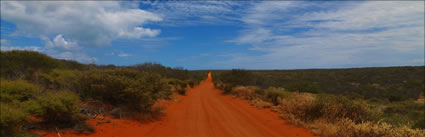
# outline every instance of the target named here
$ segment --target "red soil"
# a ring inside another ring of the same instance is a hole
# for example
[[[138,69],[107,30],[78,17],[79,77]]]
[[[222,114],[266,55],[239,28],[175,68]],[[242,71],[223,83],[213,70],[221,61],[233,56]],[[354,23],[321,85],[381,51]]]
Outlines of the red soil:
[[[297,136],[304,137],[314,136],[309,130],[293,126],[286,123],[278,117],[278,114],[267,109],[258,109],[252,106],[246,101],[239,99],[234,99],[230,96],[225,96],[221,95],[221,90],[214,88],[210,73],[208,77],[204,82],[192,89],[189,89],[186,96],[180,96],[181,102],[169,102],[169,106],[164,110],[165,116],[160,120],[144,124],[130,120],[111,119],[112,123],[106,123],[96,126],[96,132],[88,135],[78,135],[71,132],[67,132],[61,133],[62,137],[90,136],[91,137],[158,137],[208,137],[212,136],[221,137],[271,137],[275,136],[288,137],[293,137]],[[57,133],[44,133],[51,137],[56,137]],[[95,124],[97,120],[89,120],[89,123]]]

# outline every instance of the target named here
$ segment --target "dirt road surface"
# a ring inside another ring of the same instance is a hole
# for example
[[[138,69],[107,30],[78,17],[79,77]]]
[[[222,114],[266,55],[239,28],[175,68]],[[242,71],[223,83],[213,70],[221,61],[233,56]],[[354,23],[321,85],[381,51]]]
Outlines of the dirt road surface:
[[[258,109],[252,106],[246,101],[239,99],[235,99],[230,96],[226,96],[222,95],[220,90],[214,88],[212,81],[211,74],[209,74],[207,79],[202,83],[194,88],[188,90],[186,96],[182,96],[180,102],[171,102],[164,111],[165,115],[161,120],[145,124],[141,124],[137,122],[128,120],[113,120],[113,122],[96,126],[96,132],[88,135],[79,135],[63,133],[62,137],[69,136],[78,136],[115,137],[192,137],[309,137],[314,135],[309,130],[295,127],[286,123],[278,117],[278,114],[267,109]],[[48,134],[54,136],[57,134]]]

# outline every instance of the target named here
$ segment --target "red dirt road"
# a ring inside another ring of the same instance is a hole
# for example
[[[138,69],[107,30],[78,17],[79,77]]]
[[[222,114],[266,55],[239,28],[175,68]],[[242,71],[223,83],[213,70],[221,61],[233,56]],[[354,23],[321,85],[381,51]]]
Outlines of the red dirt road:
[[[234,99],[230,96],[222,96],[220,90],[214,88],[210,74],[204,82],[192,89],[189,89],[186,96],[182,96],[180,102],[171,102],[165,111],[165,115],[161,120],[145,124],[140,124],[134,121],[113,119],[113,122],[96,126],[96,132],[87,136],[118,137],[165,137],[273,137],[277,136],[282,137],[309,137],[314,135],[309,130],[289,125],[279,118],[277,113],[272,112],[268,109],[258,109],[252,106],[246,101],[239,99]],[[62,133],[62,137],[69,136],[77,136],[70,134]],[[54,136],[57,134],[48,134]]]

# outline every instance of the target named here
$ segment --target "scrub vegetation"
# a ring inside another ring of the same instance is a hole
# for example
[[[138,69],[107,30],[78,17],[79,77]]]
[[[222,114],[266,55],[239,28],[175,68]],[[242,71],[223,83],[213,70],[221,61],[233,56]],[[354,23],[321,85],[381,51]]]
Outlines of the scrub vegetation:
[[[223,94],[228,94],[247,100],[253,105],[259,108],[269,108],[279,113],[281,117],[296,125],[308,128],[318,135],[328,137],[384,136],[388,137],[409,136],[418,137],[425,136],[425,105],[424,66],[369,68],[305,70],[211,70],[189,71],[182,68],[172,68],[153,63],[148,63],[126,66],[83,64],[73,61],[55,59],[40,53],[31,51],[2,51],[0,60],[1,64],[0,77],[1,81],[0,92],[0,128],[1,136],[38,136],[27,131],[38,129],[51,131],[62,130],[72,130],[82,134],[93,133],[95,129],[85,121],[107,115],[135,119],[141,121],[150,120],[161,114],[161,108],[154,106],[158,101],[171,99],[177,94],[184,96],[188,88],[194,87],[206,77],[208,72],[212,72],[215,87],[223,90]]]
[[[395,67],[373,68],[339,69],[309,70],[245,70],[236,69],[229,71],[212,71],[214,75],[213,79],[215,86],[223,90],[223,94],[228,94],[245,99],[258,108],[269,108],[280,113],[281,117],[298,126],[309,128],[317,135],[328,137],[348,137],[369,136],[398,137],[402,136],[417,137],[425,136],[425,123],[424,119],[425,115],[424,88],[424,66],[416,67]]]
[[[184,95],[187,88],[193,87],[206,77],[207,73],[201,72],[190,73],[189,71],[182,68],[175,68],[165,67],[159,64],[153,63],[147,63],[130,66],[98,65],[90,64],[83,64],[73,61],[55,59],[40,53],[31,51],[1,51],[1,82],[0,93],[1,113],[0,128],[1,136],[35,136],[27,131],[32,129],[55,130],[74,130],[80,133],[90,133],[95,129],[85,122],[85,120],[101,115],[102,116],[119,112],[119,117],[137,117],[138,120],[145,120],[154,117],[151,115],[158,115],[158,109],[153,107],[156,101],[162,99],[170,99],[174,93]],[[95,102],[101,106],[93,107],[87,104],[93,104]],[[145,118],[140,119],[140,115]]]

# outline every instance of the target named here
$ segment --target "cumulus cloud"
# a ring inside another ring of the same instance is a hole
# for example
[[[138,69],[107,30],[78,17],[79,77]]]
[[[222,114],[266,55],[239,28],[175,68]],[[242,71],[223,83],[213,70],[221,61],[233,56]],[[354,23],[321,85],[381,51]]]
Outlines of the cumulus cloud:
[[[216,63],[219,65],[230,65],[248,68],[307,68],[377,66],[408,65],[424,65],[424,2],[381,2],[344,2],[338,3],[338,9],[324,6],[316,6],[322,3],[288,2],[284,2],[287,6],[283,8],[274,6],[277,2],[265,2],[252,8],[250,14],[245,15],[245,23],[247,27],[241,31],[239,36],[229,41],[238,44],[243,44],[250,45],[250,50],[261,52],[261,55],[236,54],[229,59]],[[303,10],[307,7],[314,7],[320,10]]]
[[[95,63],[97,60],[97,58],[93,57],[90,56],[85,53],[84,54],[83,47],[78,46],[77,42],[65,39],[62,34],[59,34],[51,40],[45,37],[41,37],[45,42],[45,50],[44,52],[53,57],[61,59],[72,60],[78,61],[84,63]]]
[[[77,44],[76,42],[65,40],[62,34],[60,34],[56,36],[52,41],[47,38],[42,38],[45,42],[46,48],[58,50],[70,51],[71,50],[79,50],[80,48]]]
[[[105,2],[85,1],[71,2],[73,1],[1,1],[1,13],[2,19],[16,24],[18,32],[16,33],[34,36],[51,37],[60,34],[63,36],[67,37],[82,46],[87,47],[102,47],[110,45],[112,40],[123,38],[128,39],[136,39],[146,37],[156,37],[160,32],[160,30],[143,27],[146,23],[161,21],[162,19],[159,15],[118,2],[114,1]]]

